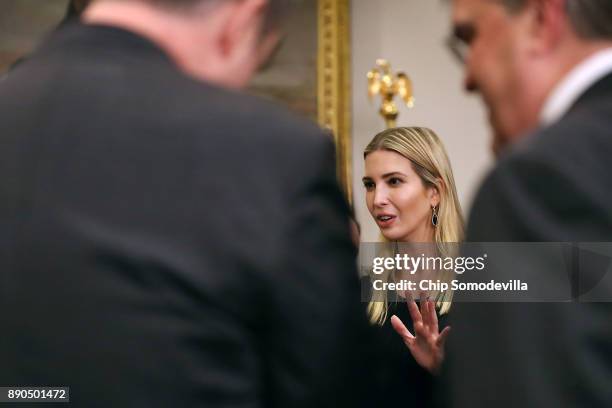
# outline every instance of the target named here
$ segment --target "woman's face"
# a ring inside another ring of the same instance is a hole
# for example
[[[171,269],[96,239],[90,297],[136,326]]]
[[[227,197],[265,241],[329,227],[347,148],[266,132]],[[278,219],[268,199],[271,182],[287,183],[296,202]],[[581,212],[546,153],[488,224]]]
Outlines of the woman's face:
[[[432,242],[434,238],[434,230],[431,222],[432,206],[437,206],[439,202],[439,196],[436,188],[425,188],[420,178],[414,171],[410,160],[395,152],[386,150],[378,150],[367,155],[365,161],[365,175],[363,181],[366,192],[366,204],[372,216],[386,239],[394,241],[413,242]]]

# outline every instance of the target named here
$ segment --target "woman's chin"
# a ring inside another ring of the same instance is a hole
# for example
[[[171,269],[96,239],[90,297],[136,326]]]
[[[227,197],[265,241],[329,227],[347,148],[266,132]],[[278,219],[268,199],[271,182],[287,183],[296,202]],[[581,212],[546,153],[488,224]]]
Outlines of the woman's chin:
[[[387,240],[390,241],[401,241],[401,234],[394,233],[388,232],[386,233],[381,231],[382,236]]]

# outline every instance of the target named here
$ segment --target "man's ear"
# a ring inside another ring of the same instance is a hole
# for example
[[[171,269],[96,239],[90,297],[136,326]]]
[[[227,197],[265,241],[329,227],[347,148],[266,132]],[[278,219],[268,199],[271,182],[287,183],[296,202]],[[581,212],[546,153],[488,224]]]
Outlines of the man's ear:
[[[284,38],[281,34],[279,29],[275,29],[263,34],[263,35],[259,45],[258,58],[259,71],[265,71],[273,62],[281,47],[283,43]]]
[[[231,57],[231,54],[236,52],[240,53],[246,50],[255,49],[261,35],[264,18],[268,5],[267,0],[235,0],[231,11],[226,20],[220,40],[221,52],[226,57]]]
[[[529,0],[526,11],[529,26],[530,44],[530,51],[537,55],[547,54],[555,50],[558,45],[562,40],[568,25],[567,17],[565,9],[565,0]]]

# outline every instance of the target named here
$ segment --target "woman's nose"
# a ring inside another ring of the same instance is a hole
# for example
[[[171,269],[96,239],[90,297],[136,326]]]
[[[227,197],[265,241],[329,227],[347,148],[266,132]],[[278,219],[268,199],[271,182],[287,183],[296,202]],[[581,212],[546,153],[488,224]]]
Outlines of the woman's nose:
[[[387,190],[383,187],[379,188],[377,188],[374,193],[374,205],[379,207],[384,206],[389,203],[388,202],[388,194]]]

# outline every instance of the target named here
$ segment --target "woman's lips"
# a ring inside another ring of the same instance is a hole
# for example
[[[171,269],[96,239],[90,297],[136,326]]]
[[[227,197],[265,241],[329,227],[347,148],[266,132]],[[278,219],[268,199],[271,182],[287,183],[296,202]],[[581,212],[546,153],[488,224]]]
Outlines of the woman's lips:
[[[397,217],[392,215],[388,215],[384,214],[386,215],[380,215],[376,216],[376,220],[377,224],[380,228],[387,228],[391,226],[394,222]]]

